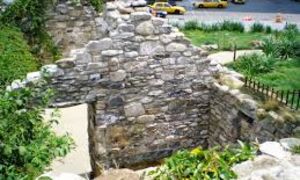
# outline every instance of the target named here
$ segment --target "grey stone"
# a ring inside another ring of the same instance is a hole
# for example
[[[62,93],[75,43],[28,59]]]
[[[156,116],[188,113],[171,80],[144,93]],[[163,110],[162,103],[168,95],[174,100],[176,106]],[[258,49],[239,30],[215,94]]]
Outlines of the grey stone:
[[[146,12],[133,12],[135,13],[131,13],[130,17],[132,21],[143,21],[151,19],[151,14]]]
[[[136,32],[141,35],[146,36],[155,34],[154,33],[154,29],[155,29],[152,23],[150,22],[152,21],[147,21],[140,23],[136,28]]]
[[[145,114],[145,111],[143,105],[141,103],[133,102],[135,103],[131,103],[127,105],[126,104],[124,108],[125,114],[128,117],[133,117],[140,116]]]
[[[36,71],[38,72],[32,72],[27,74],[26,79],[27,81],[32,82],[38,81],[42,79],[42,75],[40,71]]]
[[[176,35],[174,34],[164,34],[160,36],[160,39],[162,43],[167,44],[175,40],[176,39]]]
[[[21,80],[15,80],[11,83],[11,87],[10,85],[11,89],[17,89],[25,87],[24,86],[24,85]]]
[[[131,24],[130,24],[123,23],[118,26],[118,31],[121,32],[134,32],[135,28],[135,26]]]
[[[173,52],[182,52],[186,50],[187,48],[188,47],[184,44],[176,43],[172,43],[170,44],[166,47],[166,51]]]
[[[117,95],[118,96],[111,96],[109,99],[109,105],[112,107],[119,107],[124,105],[124,100],[121,96]]]
[[[154,121],[155,117],[155,115],[144,115],[137,117],[137,121],[141,123],[150,123]]]
[[[283,146],[285,149],[290,150],[295,146],[300,146],[300,139],[298,138],[283,138],[285,139],[280,139],[280,141],[279,141],[282,147]]]
[[[164,71],[163,73],[162,71],[161,78],[161,79],[167,81],[175,79],[174,78],[174,74],[175,76],[174,71]]]
[[[139,55],[138,52],[134,51],[130,51],[132,52],[125,52],[124,56],[128,58],[133,58],[138,56]]]
[[[121,50],[104,50],[106,51],[102,51],[101,54],[103,56],[110,56],[108,57],[116,56],[123,53],[123,51]]]
[[[275,142],[266,142],[259,145],[259,150],[263,153],[269,155],[270,155],[279,159],[281,159],[286,158],[290,156],[290,153],[289,153],[283,149],[283,147],[279,144],[281,143]]]
[[[73,58],[66,58],[64,59],[63,59],[56,61],[56,64],[59,66],[57,67],[64,68],[71,68],[75,66],[75,63]]]
[[[164,48],[159,42],[151,41],[148,41],[141,43],[140,48],[140,55],[146,55],[150,56],[150,55],[152,56],[156,54],[158,54],[164,52]]]
[[[126,71],[123,70],[119,70],[115,72],[110,72],[110,80],[115,82],[122,81],[126,78]]]
[[[87,45],[87,49],[92,52],[100,52],[102,50],[107,50],[111,48],[113,43],[112,44],[112,40],[109,38],[105,38],[103,39],[102,39],[98,41],[90,41]]]

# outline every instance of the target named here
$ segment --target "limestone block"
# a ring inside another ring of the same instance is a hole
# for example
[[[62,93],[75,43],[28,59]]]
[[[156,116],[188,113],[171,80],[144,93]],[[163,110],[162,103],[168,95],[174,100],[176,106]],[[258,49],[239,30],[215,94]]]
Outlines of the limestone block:
[[[124,107],[125,115],[128,117],[133,117],[140,116],[145,114],[145,110],[142,104],[140,103],[135,102],[131,103],[127,105]]]

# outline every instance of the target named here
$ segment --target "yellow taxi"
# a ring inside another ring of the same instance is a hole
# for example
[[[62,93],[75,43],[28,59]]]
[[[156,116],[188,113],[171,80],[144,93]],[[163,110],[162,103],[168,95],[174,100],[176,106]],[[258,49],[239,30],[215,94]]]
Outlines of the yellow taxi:
[[[197,2],[195,2],[194,1],[193,6],[199,8],[224,8],[228,6],[228,1],[226,0],[201,0]]]
[[[167,2],[158,2],[154,3],[155,4],[148,6],[151,8],[157,11],[164,11],[168,13],[169,14],[183,14],[187,11],[186,10],[184,7],[178,6],[173,6],[171,5]]]

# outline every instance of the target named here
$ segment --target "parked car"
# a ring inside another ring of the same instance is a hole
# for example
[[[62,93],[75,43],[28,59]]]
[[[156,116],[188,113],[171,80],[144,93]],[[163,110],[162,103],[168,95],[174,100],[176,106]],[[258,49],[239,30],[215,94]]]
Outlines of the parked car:
[[[178,6],[173,6],[171,5],[167,2],[158,2],[154,3],[155,4],[148,6],[151,8],[157,11],[165,11],[169,14],[183,14],[187,11],[186,10],[184,7]]]
[[[227,0],[201,0],[197,2],[192,3],[194,4],[192,5],[197,8],[224,8],[228,6],[228,4]]]
[[[237,4],[245,4],[245,0],[233,0],[230,2]]]

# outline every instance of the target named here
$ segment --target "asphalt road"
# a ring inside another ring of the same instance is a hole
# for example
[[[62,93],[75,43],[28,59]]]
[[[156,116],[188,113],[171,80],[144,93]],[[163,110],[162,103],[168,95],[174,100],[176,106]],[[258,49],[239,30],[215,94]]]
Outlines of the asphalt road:
[[[211,8],[207,9],[208,8],[200,9],[196,8],[196,10],[192,5],[192,3],[198,0],[184,0],[182,1],[178,1],[177,4],[185,7],[190,11],[197,11],[218,12],[236,12],[263,13],[279,13],[296,14],[300,14],[300,2],[296,2],[291,0],[246,0],[246,4],[243,5],[239,4],[234,4],[230,2],[228,7],[223,9],[213,9]]]
[[[189,11],[184,15],[168,15],[168,19],[171,21],[178,21],[182,22],[192,20],[197,20],[201,22],[210,23],[218,22],[226,20],[239,21],[243,22],[246,26],[255,22],[260,22],[260,23],[272,26],[274,28],[280,29],[284,27],[285,23],[290,23],[297,24],[300,29],[300,2],[296,2],[291,0],[246,0],[246,4],[242,5],[230,3],[228,7],[220,9],[218,8],[212,9],[214,8],[195,8],[191,5],[194,0],[184,0],[182,1],[177,1],[177,4],[185,7]],[[278,13],[281,13],[284,19],[284,23],[275,23],[275,18]],[[247,17],[251,17],[251,22],[243,20]]]

